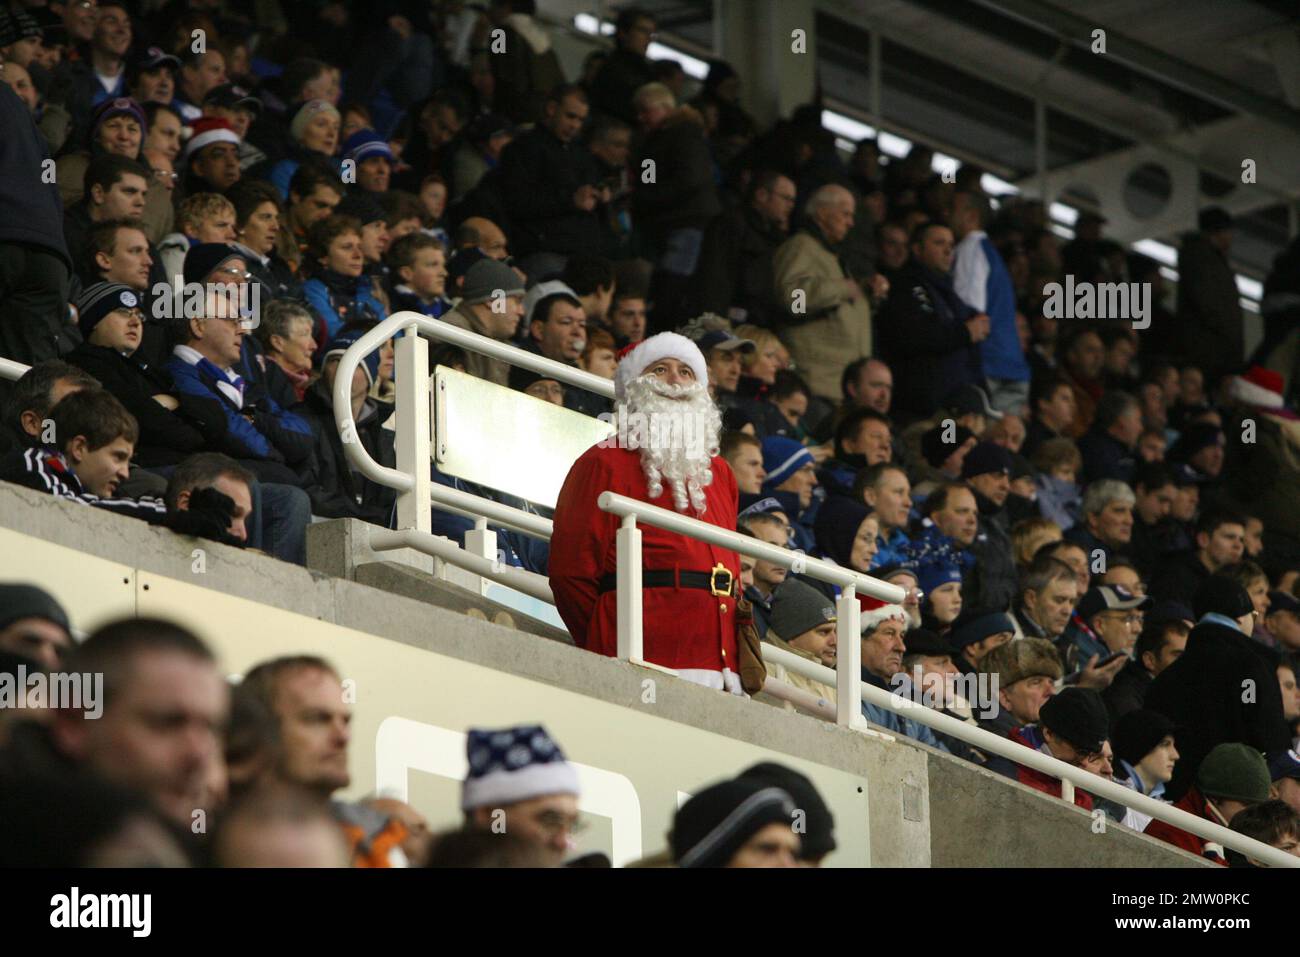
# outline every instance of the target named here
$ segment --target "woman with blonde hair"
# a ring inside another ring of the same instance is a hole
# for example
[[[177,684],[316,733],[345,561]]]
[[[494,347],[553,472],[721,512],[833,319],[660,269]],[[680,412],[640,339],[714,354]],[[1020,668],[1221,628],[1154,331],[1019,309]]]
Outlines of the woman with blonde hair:
[[[752,352],[742,353],[742,370],[737,391],[739,397],[763,400],[768,389],[774,384],[777,372],[789,366],[790,360],[789,352],[776,334],[769,330],[750,324],[744,324],[734,330],[736,336],[753,341],[756,347]]]

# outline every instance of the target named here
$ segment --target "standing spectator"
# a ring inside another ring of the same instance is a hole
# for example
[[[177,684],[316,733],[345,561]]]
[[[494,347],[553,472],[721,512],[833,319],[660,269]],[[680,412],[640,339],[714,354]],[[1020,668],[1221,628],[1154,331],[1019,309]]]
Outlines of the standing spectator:
[[[1265,656],[1269,652],[1250,640],[1255,611],[1246,590],[1233,579],[1215,574],[1197,589],[1193,606],[1197,622],[1190,635],[1184,653],[1155,679],[1147,693],[1144,705],[1168,717],[1182,728],[1179,739],[1182,756],[1168,789],[1173,800],[1182,797],[1195,778],[1202,761],[1221,742],[1238,742],[1272,755],[1290,747],[1290,735],[1284,719],[1280,690],[1274,666]]]
[[[694,428],[705,433],[688,443],[648,445],[638,451],[597,445],[582,455],[569,472],[557,502],[549,566],[550,580],[560,612],[578,646],[607,656],[616,653],[616,605],[613,587],[616,517],[597,508],[595,499],[606,489],[661,505],[729,530],[735,527],[737,496],[735,480],[723,461],[709,453],[717,447],[720,417],[707,394],[705,359],[693,342],[674,333],[660,333],[623,356],[616,374],[616,399],[628,414],[655,411],[692,418]],[[687,680],[736,693],[741,691],[734,601],[740,568],[735,552],[649,526],[642,531],[645,557],[645,659],[674,669]]]
[[[836,251],[855,221],[853,195],[842,186],[827,185],[814,192],[805,206],[806,227],[779,246],[772,260],[783,311],[779,332],[789,345],[791,353],[815,394],[830,403],[837,394],[845,362],[870,355],[872,349],[871,308],[866,291],[847,273]]]
[[[706,226],[722,211],[714,181],[712,161],[701,115],[689,106],[679,107],[672,93],[660,83],[649,83],[636,91],[635,100],[638,121],[644,136],[634,166],[638,172],[631,203],[635,222],[654,264],[656,324],[660,329],[676,325],[683,316],[689,280],[697,268]]]
[[[324,349],[321,375],[307,393],[301,414],[311,424],[315,439],[314,470],[306,489],[312,501],[312,513],[329,518],[356,518],[383,527],[388,527],[396,498],[394,491],[373,482],[355,470],[345,453],[335,417],[333,393],[338,365],[343,353],[361,337],[363,329],[352,327],[340,332]],[[369,395],[378,371],[379,355],[371,352],[354,370],[351,394],[355,438],[373,459],[386,467],[395,467],[396,461],[394,432],[382,427],[394,412],[393,405],[372,399]]]
[[[1176,556],[1158,570],[1151,581],[1150,590],[1153,598],[1177,602],[1191,608],[1196,591],[1212,576],[1227,567],[1241,561],[1244,550],[1244,517],[1232,511],[1211,508],[1200,515],[1195,524],[1195,550]]]
[[[954,193],[950,224],[958,243],[955,254],[954,287],[958,296],[978,313],[989,316],[989,336],[979,344],[992,407],[1003,412],[1019,413],[1029,397],[1030,369],[1021,347],[1016,325],[1014,288],[1004,261],[984,230],[990,218],[988,200],[983,194],[963,190]]]
[[[1222,743],[1209,752],[1194,773],[1194,785],[1189,778],[1182,794],[1173,794],[1172,784],[1165,789],[1175,800],[1174,807],[1208,821],[1227,827],[1238,813],[1270,800],[1269,765],[1255,748],[1242,743]],[[1223,846],[1162,821],[1151,821],[1143,833],[1223,865],[1227,863]],[[1181,748],[1182,754],[1174,769],[1176,779],[1186,764],[1185,748]]]
[[[758,173],[752,181],[747,202],[728,209],[710,223],[705,233],[695,278],[694,309],[729,317],[733,322],[772,328],[784,314],[784,304],[776,299],[773,259],[776,250],[786,237],[797,194],[795,183],[779,172],[769,170]]]
[[[500,181],[515,229],[512,236],[515,253],[521,257],[528,274],[559,273],[566,257],[578,254],[592,254],[598,252],[596,208],[601,199],[597,170],[577,140],[589,111],[586,94],[577,86],[560,86],[546,100],[543,121],[511,143],[501,154]]]
[[[1144,708],[1146,693],[1154,679],[1180,657],[1186,647],[1190,627],[1182,618],[1170,616],[1185,613],[1190,616],[1190,610],[1171,612],[1168,604],[1154,608],[1147,616],[1142,631],[1133,647],[1132,656],[1102,694],[1113,724],[1126,714]]]
[[[1010,541],[1010,522],[1006,506],[1010,491],[1011,456],[1003,447],[985,441],[977,445],[967,454],[962,467],[962,479],[968,483],[974,492],[979,513],[979,530],[970,550],[976,559],[975,567],[966,578],[966,599],[975,606],[1002,610],[1010,608],[1016,591],[1016,569]]]
[[[557,744],[541,725],[522,725],[498,730],[469,729],[466,744],[469,771],[461,789],[461,809],[465,815],[466,830],[516,834],[545,854],[546,866],[561,866],[570,849],[569,840],[579,820],[578,802],[580,793],[577,771]]]
[[[0,138],[0,207],[6,211],[0,222],[0,300],[6,305],[0,321],[0,353],[6,358],[31,365],[55,357],[59,351],[59,340],[64,331],[72,262],[65,242],[57,185],[45,182],[42,173],[50,158],[29,109],[7,85],[0,84],[0,127],[6,132]],[[8,385],[0,386],[0,399],[8,394]]]
[[[656,73],[645,53],[655,35],[656,21],[650,13],[638,7],[625,7],[619,11],[616,23],[615,43],[617,48],[608,55],[596,76],[591,88],[596,107],[599,111],[631,124],[637,120],[637,108],[634,104],[634,96],[642,87],[656,80]]]
[[[1143,795],[1159,800],[1163,797],[1165,786],[1172,777],[1179,755],[1175,741],[1177,727],[1161,714],[1149,710],[1137,709],[1129,712],[1113,724],[1112,739],[1117,767],[1116,780]],[[1144,831],[1152,819],[1149,815],[1130,809],[1136,830]]]
[[[979,345],[990,335],[990,319],[962,301],[954,287],[951,275],[954,258],[953,232],[943,223],[929,222],[917,228],[911,247],[911,259],[892,281],[890,297],[878,320],[879,349],[899,371],[893,401],[897,414],[909,420],[926,418],[938,410],[943,398],[962,385],[984,385],[984,376]]]
[[[517,273],[508,266],[490,259],[484,259],[474,264],[465,275],[461,298],[455,309],[445,314],[443,320],[455,326],[496,340],[509,342],[514,338],[523,310],[524,287]],[[472,352],[467,354],[466,372],[505,387],[508,381],[509,366],[503,362]]]
[[[494,26],[503,31],[503,49],[489,57],[494,81],[494,101],[517,124],[535,122],[540,119],[543,104],[548,96],[564,82],[564,73],[548,32],[536,18],[536,0],[492,0],[487,12]]]
[[[1189,361],[1200,368],[1211,384],[1244,360],[1244,324],[1234,272],[1229,258],[1232,242],[1234,224],[1230,215],[1220,207],[1210,207],[1201,211],[1198,218],[1199,232],[1185,234],[1179,251],[1178,268],[1181,279],[1178,288],[1177,315]]]
[[[65,656],[73,649],[70,623],[66,612],[55,598],[36,585],[17,583],[0,583],[0,652],[23,656],[50,671],[58,670]]]

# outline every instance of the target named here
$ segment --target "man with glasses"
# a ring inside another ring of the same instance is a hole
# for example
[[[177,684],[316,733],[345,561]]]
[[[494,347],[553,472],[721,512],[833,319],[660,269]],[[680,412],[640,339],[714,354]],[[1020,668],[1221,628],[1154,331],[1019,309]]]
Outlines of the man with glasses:
[[[592,86],[594,104],[598,112],[615,117],[631,125],[637,121],[632,97],[639,88],[656,80],[654,69],[646,54],[649,46],[655,35],[655,20],[649,12],[637,7],[627,7],[620,11],[616,22],[615,49],[607,58]]]
[[[749,202],[724,211],[707,227],[694,282],[695,310],[729,317],[736,323],[748,322],[767,327],[783,314],[780,303],[776,300],[773,255],[788,233],[790,217],[796,203],[796,186],[787,176],[768,169],[758,173],[752,181]]]
[[[1102,672],[1107,687],[1132,653],[1133,647],[1142,630],[1144,612],[1154,604],[1149,597],[1135,595],[1120,585],[1099,585],[1089,589],[1079,602],[1058,644],[1064,654],[1067,672],[1066,683],[1074,683],[1084,669],[1094,667],[1117,654],[1121,656],[1112,667]]]
[[[257,319],[256,311],[246,316],[249,272],[239,249],[222,243],[204,243],[191,248],[185,257],[183,306],[198,285],[204,296],[201,316],[172,313],[176,345],[164,368],[172,375],[180,392],[187,395],[216,400],[224,414],[228,432],[220,448],[210,449],[231,455],[260,479],[253,498],[257,520],[250,525],[250,547],[263,548],[276,557],[303,565],[305,561],[305,527],[310,519],[310,503],[302,488],[312,457],[315,438],[307,421],[277,405],[260,383],[252,380],[243,352],[245,336]]]
[[[1039,708],[1039,723],[1012,730],[1009,736],[1012,740],[1071,765],[1103,776],[1114,774],[1107,748],[1108,730],[1108,716],[1100,695],[1092,689],[1069,687],[1045,701]],[[1061,797],[1061,780],[1045,773],[1022,765],[1017,770],[1017,781],[1055,797]],[[1086,810],[1092,810],[1093,797],[1081,789],[1075,788],[1074,804]]]
[[[550,866],[560,866],[574,847],[573,836],[579,832],[579,787],[577,771],[545,729],[539,725],[524,725],[497,730],[469,729],[467,739],[468,774],[462,786],[461,804],[467,830],[514,835],[539,848]]]

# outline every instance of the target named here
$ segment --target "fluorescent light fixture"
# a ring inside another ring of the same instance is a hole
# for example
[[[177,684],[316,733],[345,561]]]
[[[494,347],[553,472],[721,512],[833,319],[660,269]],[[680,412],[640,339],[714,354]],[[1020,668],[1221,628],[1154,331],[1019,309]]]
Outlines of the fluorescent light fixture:
[[[1067,240],[1071,240],[1075,238],[1075,234],[1073,230],[1056,222],[1051,222],[1049,226],[1050,231],[1057,236]]]
[[[877,133],[876,128],[845,115],[828,110],[823,110],[822,117],[823,126],[829,131],[851,142],[854,148],[858,141],[875,137]]]
[[[1246,298],[1256,301],[1262,300],[1263,290],[1263,286],[1261,282],[1250,277],[1239,274],[1235,274],[1235,279],[1238,291]]]
[[[616,31],[614,23],[610,21],[601,21],[591,14],[581,13],[574,17],[574,26],[581,32],[593,35],[613,35]]]
[[[1079,216],[1079,211],[1068,205],[1058,202],[1052,202],[1049,207],[1049,214],[1052,219],[1072,227],[1076,224]]]
[[[984,191],[992,196],[1019,195],[1021,190],[1013,184],[990,173],[984,173],[981,178],[981,186]]]
[[[933,171],[942,175],[947,174],[951,180],[955,182],[955,175],[960,163],[956,158],[939,152],[935,152],[932,162],[932,167]]]
[[[1153,239],[1142,239],[1131,244],[1132,250],[1149,257],[1169,267],[1177,267],[1177,250],[1172,246]]]
[[[706,62],[690,55],[653,41],[647,48],[647,55],[651,60],[670,59],[678,61],[687,75],[696,80],[703,81],[707,75],[709,68]]]

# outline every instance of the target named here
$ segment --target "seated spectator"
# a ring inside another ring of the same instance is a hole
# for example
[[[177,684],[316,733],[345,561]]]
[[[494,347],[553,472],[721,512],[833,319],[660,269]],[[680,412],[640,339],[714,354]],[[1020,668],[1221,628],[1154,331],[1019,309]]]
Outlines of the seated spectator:
[[[165,499],[173,530],[240,547],[249,539],[248,525],[253,511],[253,490],[256,486],[256,476],[229,457],[218,453],[206,452],[190,456],[178,465],[168,480]]]
[[[1111,738],[1117,765],[1116,781],[1144,795],[1159,800],[1163,797],[1165,784],[1172,778],[1174,768],[1179,756],[1175,741],[1177,729],[1173,723],[1155,711],[1137,709],[1127,713],[1114,724]],[[1130,808],[1135,830],[1143,831],[1152,820],[1151,816]]]
[[[352,858],[345,837],[327,807],[296,791],[287,789],[265,789],[233,802],[224,811],[212,837],[212,861],[214,866],[228,868],[268,867],[285,868],[348,868]]]
[[[762,442],[754,436],[741,432],[723,432],[719,455],[726,460],[736,478],[738,492],[742,495],[760,495],[762,485],[766,475],[763,465]]]
[[[302,103],[294,114],[289,128],[292,141],[289,147],[289,155],[273,165],[267,174],[267,178],[280,192],[283,198],[288,199],[293,176],[302,164],[309,161],[323,159],[338,167],[334,156],[338,146],[341,117],[336,107],[329,100],[315,99]]]
[[[398,240],[413,233],[422,232],[425,214],[418,198],[414,194],[401,190],[391,190],[378,197],[385,212],[385,221],[390,239],[389,249]],[[445,240],[438,237],[432,237],[439,239],[445,250]]]
[[[903,669],[903,655],[906,649],[904,637],[907,627],[907,614],[900,605],[887,604],[862,613],[861,662],[861,678],[864,683],[906,698],[912,698],[911,680]],[[862,706],[863,715],[867,720],[888,730],[946,752],[947,748],[938,741],[930,728],[900,713],[871,704],[864,700]]]
[[[1063,633],[1069,623],[1074,607],[1080,596],[1078,579],[1068,564],[1050,556],[1040,549],[1022,577],[1014,616],[1018,632],[1025,637],[1043,638],[1055,642]]]
[[[1055,694],[1055,683],[1061,678],[1063,671],[1058,654],[1049,641],[1036,638],[1024,638],[1005,643],[989,651],[980,661],[980,671],[996,680],[997,707],[981,714],[979,724],[985,730],[1003,737],[1010,737],[1013,731],[1023,731],[1027,726],[1039,724],[1042,706]],[[988,768],[1013,778],[1017,776],[1016,764],[1001,756],[989,758]]]
[[[282,298],[300,298],[300,283],[295,277],[291,265],[276,252],[281,219],[281,199],[272,186],[260,180],[248,179],[237,183],[226,192],[233,206],[235,235],[233,240],[246,255],[246,263],[254,281],[262,287],[261,298],[265,301]]]
[[[1097,572],[1104,571],[1114,559],[1126,552],[1131,542],[1135,496],[1127,485],[1117,480],[1103,479],[1088,485],[1084,492],[1080,508],[1081,520],[1066,532],[1065,539],[1078,545],[1086,551],[1090,568]]]
[[[1270,800],[1246,808],[1234,815],[1231,824],[1232,830],[1294,856],[1300,856],[1300,814],[1281,800]],[[1226,849],[1226,857],[1229,867],[1262,867],[1269,866],[1231,849]]]
[[[773,268],[784,313],[777,332],[782,335],[815,395],[832,402],[840,383],[840,374],[845,362],[872,354],[871,330],[871,309],[867,293],[844,270],[834,250],[853,226],[855,205],[852,194],[841,186],[827,185],[813,193],[805,207],[808,225],[783,243],[774,253]]]
[[[1212,508],[1204,511],[1196,521],[1195,550],[1172,558],[1161,566],[1152,577],[1149,590],[1155,599],[1172,601],[1191,606],[1197,591],[1211,576],[1240,561],[1244,551],[1244,517],[1234,512]]]
[[[818,556],[844,568],[866,573],[874,566],[877,553],[879,525],[877,515],[860,502],[838,495],[826,501],[819,507],[814,527]],[[822,590],[838,595],[839,588],[819,581]],[[864,597],[866,605],[874,600]]]
[[[1272,640],[1272,646],[1282,653],[1295,654],[1300,652],[1300,600],[1288,592],[1279,590],[1268,593],[1270,602],[1267,614],[1262,623],[1262,628]]]
[[[313,514],[328,518],[356,518],[383,527],[388,527],[396,500],[396,491],[375,483],[358,472],[346,456],[334,413],[334,388],[338,364],[344,352],[360,338],[364,330],[352,326],[343,330],[326,347],[322,354],[321,375],[308,391],[301,413],[311,426],[315,437],[315,470],[306,489],[311,500]],[[380,359],[378,353],[370,353],[354,370],[351,392],[355,439],[375,461],[386,467],[396,467],[395,432],[382,427],[393,413],[393,406],[371,398],[369,393],[377,373]]]
[[[1300,814],[1300,756],[1294,748],[1272,759],[1269,767],[1275,795]]]
[[[1161,462],[1141,463],[1134,471],[1133,488],[1135,499],[1133,511],[1134,520],[1129,544],[1126,550],[1142,573],[1149,577],[1155,574],[1167,554],[1173,550],[1175,529],[1171,516],[1176,489],[1172,470]]]
[[[1058,642],[1068,672],[1067,683],[1079,681],[1085,669],[1097,669],[1099,678],[1108,686],[1115,676],[1130,659],[1133,646],[1142,627],[1142,613],[1153,606],[1150,597],[1135,595],[1120,586],[1095,585],[1080,598],[1070,622]]]
[[[1073,441],[1067,438],[1052,438],[1040,444],[1034,454],[1033,463],[1038,472],[1034,481],[1037,488],[1037,501],[1041,513],[1063,531],[1073,528],[1077,521],[1082,503],[1081,491],[1077,478],[1083,460]]]
[[[797,579],[788,579],[778,586],[772,595],[770,622],[764,640],[804,659],[835,669],[837,657],[837,614],[834,602],[820,591]],[[789,684],[833,705],[836,699],[835,687],[794,673],[778,663],[769,663],[769,677]],[[796,710],[791,702],[780,702],[786,710]]]
[[[1112,770],[1104,758],[1108,736],[1108,726],[1105,708],[1097,692],[1086,688],[1068,687],[1041,704],[1038,724],[1012,729],[1008,736],[1012,740],[1078,768],[1104,774]],[[1017,768],[1016,778],[1020,783],[1058,798],[1062,797],[1061,780],[1046,773],[1022,765]],[[1093,797],[1077,786],[1074,793],[1074,804],[1086,810],[1093,809]]]
[[[564,406],[567,394],[571,391],[555,378],[516,366],[511,368],[508,383],[511,389],[560,407]]]
[[[1184,653],[1155,679],[1147,693],[1144,706],[1164,714],[1183,729],[1179,738],[1182,758],[1168,789],[1173,800],[1182,797],[1196,776],[1199,765],[1217,744],[1237,741],[1270,755],[1284,751],[1291,745],[1291,735],[1286,723],[1274,658],[1250,638],[1254,622],[1254,608],[1244,589],[1234,579],[1215,574],[1197,589],[1193,606],[1197,623],[1190,633]]]
[[[175,223],[179,231],[164,238],[158,248],[169,283],[182,274],[185,257],[190,249],[201,243],[233,243],[236,239],[236,211],[231,201],[216,193],[202,192],[187,196],[177,208]]]
[[[9,452],[0,466],[0,479],[68,499],[159,524],[167,519],[163,502],[153,498],[114,498],[117,487],[128,479],[130,459],[139,433],[135,420],[116,398],[102,389],[82,389],[62,398],[50,411],[51,434],[58,441]]]
[[[1142,430],[1141,410],[1137,401],[1131,394],[1124,392],[1107,392],[1098,402],[1091,430],[1077,442],[1082,457],[1084,481],[1089,484],[1104,479],[1116,480],[1127,483],[1131,480],[1135,465],[1135,447]]]
[[[242,140],[226,119],[206,117],[193,122],[193,132],[182,153],[184,172],[182,185],[187,196],[200,192],[223,193],[237,182],[241,176],[239,152]]]
[[[164,368],[173,376],[180,393],[218,401],[225,415],[229,450],[265,482],[297,484],[300,472],[306,469],[312,452],[312,430],[300,417],[288,411],[242,377],[242,345],[245,331],[232,303],[209,288],[203,317],[175,319],[176,345]],[[202,244],[193,248],[185,260],[185,282],[209,286],[213,284],[238,285],[246,274],[244,258],[235,247],[221,244]]]
[[[753,584],[745,589],[744,596],[752,605],[755,623],[761,639],[765,637],[770,621],[773,597],[776,589],[790,577],[789,567],[758,558],[753,566]],[[739,529],[757,539],[780,548],[788,548],[790,541],[790,526],[779,513],[771,511],[756,511],[740,515]],[[766,499],[773,508],[777,505],[776,499]]]
[[[516,272],[502,263],[487,259],[475,263],[466,274],[461,298],[455,309],[443,315],[443,320],[454,326],[507,343],[514,338],[523,310],[524,287]],[[508,382],[509,366],[503,362],[472,352],[467,355],[466,372],[505,387]]]
[[[786,791],[761,778],[743,776],[720,782],[697,792],[677,810],[669,837],[674,865],[683,868],[753,868],[796,867],[802,853],[801,836],[792,823],[797,817],[794,801]]]
[[[954,389],[965,384],[982,385],[984,378],[979,345],[989,336],[989,318],[961,300],[953,286],[954,241],[952,231],[942,223],[929,222],[918,227],[912,236],[910,263],[901,270],[879,318],[880,351],[898,371],[893,402],[898,414],[908,421],[926,418],[938,410],[943,398]]]
[[[268,158],[266,153],[248,140],[250,130],[262,112],[263,105],[260,99],[251,95],[245,88],[234,83],[225,83],[210,90],[203,98],[201,106],[204,117],[216,117],[226,120],[240,139],[238,154],[241,172],[246,172],[250,169],[266,162]]]
[[[34,585],[21,583],[0,583],[0,652],[16,655],[29,659],[48,671],[55,671],[59,669],[65,657],[73,648],[70,623],[66,612],[57,600],[46,591]]]
[[[1016,573],[1010,538],[1010,519],[1006,506],[1010,491],[1011,456],[1004,448],[989,442],[981,442],[968,453],[963,464],[962,477],[971,487],[975,495],[979,518],[979,531],[970,549],[976,560],[975,566],[966,582],[966,598],[979,607],[1009,609],[1016,590]]]
[[[1237,815],[1248,808],[1265,803],[1270,800],[1270,777],[1267,762],[1257,750],[1243,743],[1222,743],[1205,755],[1183,793],[1177,796],[1173,807],[1225,827],[1229,826]],[[1144,830],[1147,835],[1223,865],[1227,863],[1223,847],[1166,822],[1153,820]],[[1175,775],[1181,770],[1186,760],[1185,754],[1175,765]]]
[[[1063,539],[1040,547],[1040,551],[1035,557],[1046,555],[1059,559],[1072,569],[1075,574],[1079,587],[1079,597],[1086,593],[1091,584],[1092,578],[1088,555],[1081,546],[1076,543]]]
[[[570,850],[570,836],[578,823],[580,789],[577,771],[548,732],[539,725],[525,725],[491,730],[469,728],[466,744],[469,771],[461,789],[461,809],[464,813],[466,830],[513,833],[545,852],[546,866],[560,866]]]
[[[453,304],[446,296],[447,273],[445,252],[441,243],[425,233],[416,232],[396,241],[386,253],[386,262],[393,285],[390,299],[393,311],[413,311],[437,319],[452,309]]]
[[[1092,425],[1097,405],[1103,396],[1104,388],[1102,378],[1105,356],[1105,350],[1099,335],[1094,329],[1081,326],[1073,332],[1063,345],[1063,362],[1058,372],[1071,389],[1074,399],[1074,414],[1069,426],[1065,428],[1065,435],[1076,440],[1087,434]],[[1051,400],[1053,394],[1043,393],[1043,400]]]
[[[262,783],[297,789],[329,809],[347,841],[349,855],[355,867],[405,867],[407,863],[400,845],[408,834],[403,823],[363,804],[331,800],[337,791],[347,788],[351,780],[348,763],[351,709],[341,680],[332,665],[317,656],[300,655],[273,659],[260,663],[246,674],[240,685],[278,719],[278,749]]]
[[[70,674],[103,675],[103,688],[112,692],[81,708],[53,708],[49,722],[21,722],[11,748],[0,757],[0,776],[9,781],[51,775],[58,781],[75,781],[77,773],[86,773],[144,797],[174,826],[188,832],[199,810],[210,814],[224,795],[213,791],[212,782],[225,777],[219,735],[228,711],[228,688],[211,650],[191,632],[169,622],[147,618],[133,618],[104,625],[73,650],[65,666]],[[142,722],[141,715],[165,716],[166,721]]]
[[[95,378],[124,405],[138,424],[139,432],[134,451],[134,462],[145,468],[175,465],[189,455],[207,448],[220,448],[225,443],[226,421],[220,405],[212,400],[180,392],[169,373],[138,358],[145,323],[135,293],[122,284],[98,283],[86,288],[78,302],[79,327],[85,341],[70,353],[67,360]]]
[[[385,211],[383,206],[374,195],[363,191],[354,191],[346,195],[335,210],[336,215],[354,218],[360,225],[361,250],[364,260],[363,275],[369,277],[373,296],[389,312],[389,303],[387,289],[389,275],[383,259],[390,243]]]
[[[115,155],[139,162],[147,124],[145,114],[139,102],[123,95],[102,99],[90,113],[83,149],[63,152],[56,163],[55,176],[64,208],[77,204],[84,197],[84,176],[93,157]]]
[[[578,367],[584,371],[612,380],[617,364],[617,352],[613,336],[602,329],[589,330],[587,341],[582,353],[577,362]]]
[[[959,674],[952,660],[952,650],[944,638],[934,632],[924,628],[909,628],[905,638],[906,649],[903,659],[904,673],[909,676],[913,700],[967,724],[972,728],[978,727],[971,702],[957,692],[953,679]],[[981,765],[987,764],[987,756],[959,739],[934,729],[934,736],[954,755]]]
[[[362,191],[373,194],[378,198],[388,192],[395,158],[389,144],[373,129],[365,128],[346,135],[340,151],[344,162],[351,162],[357,188]]]
[[[973,491],[966,483],[950,482],[939,486],[927,497],[921,507],[922,520],[914,541],[921,550],[928,551],[938,546],[946,546],[956,553],[952,556],[964,566],[970,563],[969,551],[978,534],[978,511]],[[936,536],[940,537],[938,542],[931,542]]]
[[[70,258],[77,275],[87,284],[98,278],[90,272],[91,260],[88,250],[88,234],[93,224],[110,220],[139,222],[144,210],[144,201],[150,177],[147,170],[135,160],[111,154],[94,158],[87,168],[84,181],[84,195],[81,201],[67,208],[63,218],[64,233]]]
[[[316,222],[310,229],[309,252],[312,261],[310,278],[303,284],[303,295],[318,317],[315,334],[318,344],[322,345],[348,324],[376,324],[386,318],[387,313],[382,303],[375,297],[371,278],[366,273],[366,261],[362,241],[362,224],[351,216],[331,215]]]
[[[164,358],[167,345],[165,322],[156,317],[152,303],[156,294],[165,294],[165,287],[150,288],[161,267],[156,266],[153,256],[155,252],[139,223],[122,220],[108,220],[91,225],[87,240],[87,253],[91,259],[82,285],[90,285],[100,281],[125,285],[137,295],[144,318],[144,324],[139,357],[154,365]]]
[[[917,481],[915,491],[918,497],[928,496],[938,485],[959,480],[966,456],[979,440],[972,431],[962,426],[947,427],[941,423],[926,431],[921,437],[920,449],[924,465],[918,464],[911,470],[911,477]]]
[[[892,408],[894,380],[890,366],[876,356],[856,359],[845,366],[841,378],[842,403],[840,409],[841,416],[853,407],[868,407],[887,416]]]
[[[450,146],[451,153],[444,166],[448,173],[448,185],[451,201],[457,203],[474,193],[482,183],[487,191],[501,184],[501,179],[484,181],[488,173],[497,169],[504,150],[512,143],[516,135],[515,127],[505,117],[491,113],[481,113],[468,124],[463,136]]]
[[[900,466],[887,463],[866,467],[855,479],[853,497],[874,510],[879,521],[879,549],[874,560],[880,565],[891,565],[907,559],[904,552],[910,540],[907,534],[911,507],[911,490],[906,474]]]
[[[1148,611],[1142,631],[1133,647],[1132,655],[1102,694],[1114,724],[1127,713],[1143,708],[1147,691],[1155,677],[1171,665],[1185,651],[1190,625],[1179,616],[1185,612],[1190,616],[1190,610],[1177,610],[1163,604]]]
[[[1041,547],[1049,543],[1061,540],[1061,531],[1058,525],[1046,518],[1032,518],[1019,521],[1011,528],[1011,537],[1013,553],[1018,570],[1024,570],[1031,564],[1034,556]]]
[[[262,348],[258,358],[265,373],[269,395],[283,408],[292,408],[304,400],[314,369],[312,358],[318,349],[313,334],[315,319],[303,303],[287,299],[275,299],[264,306],[255,333]]]
[[[982,670],[982,662],[986,655],[994,649],[1014,639],[1014,623],[1010,615],[995,609],[986,609],[964,602],[963,612],[953,623],[946,637],[954,652],[954,664],[961,674],[973,675]]]
[[[209,91],[228,82],[224,53],[215,48],[208,49],[202,47],[197,52],[192,46],[179,52],[182,63],[177,78],[177,91],[174,104],[180,112],[187,125],[192,125],[203,115],[200,106]]]
[[[962,588],[962,566],[951,553],[935,550],[918,557],[917,582],[923,594],[920,606],[924,627],[941,636],[946,636],[955,622],[960,616],[963,605]]]
[[[794,533],[793,545],[810,552],[815,543],[812,527],[816,512],[814,492],[818,484],[813,457],[801,444],[791,439],[773,436],[763,440],[763,466],[766,476],[762,488],[762,494],[776,498],[782,505],[791,522]]]
[[[565,286],[557,281],[535,285],[525,298],[526,319],[528,326],[528,340],[525,348],[549,359],[575,368],[586,344],[587,321],[578,298]],[[602,397],[577,387],[566,388],[564,403],[566,407],[593,417],[608,409],[608,402]]]
[[[317,222],[333,214],[342,198],[342,189],[337,173],[322,160],[301,165],[291,178],[285,218],[285,228],[277,236],[277,249],[280,255],[297,274],[301,275],[303,261],[308,258],[308,230]]]
[[[768,435],[778,435],[808,444],[813,441],[805,419],[812,402],[812,393],[807,383],[795,372],[784,369],[778,371],[773,384],[767,394],[767,402],[777,410],[780,418],[764,413],[763,422]],[[815,459],[827,456],[831,450],[827,446],[809,448]]]

